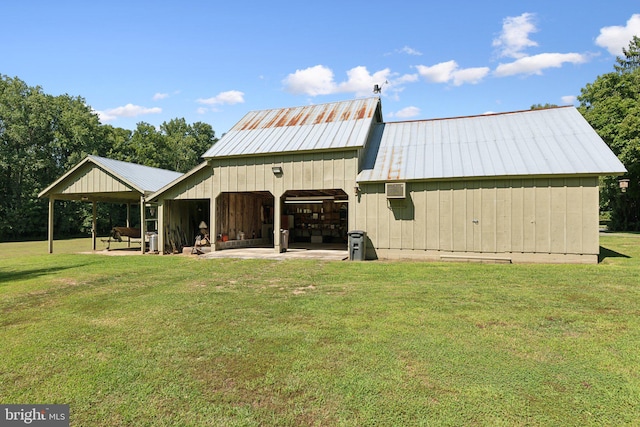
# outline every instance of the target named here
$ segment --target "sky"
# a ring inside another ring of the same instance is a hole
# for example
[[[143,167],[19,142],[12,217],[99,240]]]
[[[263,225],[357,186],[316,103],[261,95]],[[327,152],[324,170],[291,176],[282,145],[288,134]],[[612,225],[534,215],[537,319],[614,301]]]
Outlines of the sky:
[[[581,89],[600,75],[613,71],[615,60],[635,34],[640,36],[640,0],[521,0],[377,1],[344,0],[306,1],[141,1],[1,0],[0,13],[0,74],[19,79],[52,95],[81,96],[99,116],[102,123],[133,130],[140,121],[157,126],[174,118],[185,118],[188,123],[206,122],[221,136],[249,111],[317,104],[374,96],[373,85],[380,85],[384,121],[418,120],[524,110],[535,104],[577,105]]]

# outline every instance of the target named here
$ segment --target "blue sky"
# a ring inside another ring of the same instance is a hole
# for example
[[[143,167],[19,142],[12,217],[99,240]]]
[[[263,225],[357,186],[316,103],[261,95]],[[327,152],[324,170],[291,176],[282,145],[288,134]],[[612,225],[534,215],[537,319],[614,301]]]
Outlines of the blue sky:
[[[41,86],[46,93],[80,96],[100,115],[102,123],[132,129],[141,121],[155,125],[182,116],[190,123],[201,121],[211,124],[219,137],[249,111],[321,103],[371,96],[374,83],[382,85],[383,116],[386,121],[411,120],[460,116],[527,109],[536,103],[573,104],[581,89],[599,75],[612,71],[615,60],[634,34],[640,35],[640,3],[636,0],[583,0],[401,1],[328,0],[317,2],[272,0],[268,2],[218,1],[57,1],[5,0],[0,7],[0,74],[17,77],[32,86]]]

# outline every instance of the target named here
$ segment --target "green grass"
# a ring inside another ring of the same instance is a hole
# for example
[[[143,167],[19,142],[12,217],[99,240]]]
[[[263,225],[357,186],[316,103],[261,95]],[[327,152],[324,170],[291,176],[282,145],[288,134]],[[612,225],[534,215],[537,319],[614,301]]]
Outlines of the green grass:
[[[637,425],[640,415],[640,235],[602,235],[602,262],[597,265],[496,265],[463,263],[274,261],[221,259],[205,260],[175,256],[110,256],[73,254],[90,246],[88,240],[55,242],[56,255],[47,255],[45,242],[0,243],[0,403],[70,403],[72,426],[152,425],[209,426],[390,425],[443,425],[532,426]]]

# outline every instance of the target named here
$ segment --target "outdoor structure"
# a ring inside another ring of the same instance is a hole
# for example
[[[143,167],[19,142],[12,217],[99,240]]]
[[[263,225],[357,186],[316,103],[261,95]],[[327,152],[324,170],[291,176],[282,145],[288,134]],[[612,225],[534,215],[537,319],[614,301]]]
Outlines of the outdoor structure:
[[[331,243],[346,242],[349,229],[366,232],[367,258],[470,259],[516,262],[597,262],[599,251],[599,176],[624,174],[624,167],[574,107],[567,107],[447,119],[384,123],[379,97],[335,103],[250,112],[202,156],[207,161],[151,196],[159,204],[161,224],[182,220],[189,204],[202,199],[209,205],[208,218],[217,249],[270,243],[276,251],[284,250],[280,230],[288,230],[290,242]]]
[[[364,194],[357,215],[358,226],[369,234],[376,256],[387,258],[403,257],[437,259],[474,259],[513,262],[566,262],[597,263],[599,250],[599,176],[623,174],[626,169],[574,107],[557,108],[467,117],[374,125],[372,140],[357,180]],[[404,186],[401,197],[394,196],[391,189]]]
[[[167,183],[181,176],[181,173],[155,168],[90,155],[40,193],[39,198],[49,198],[48,241],[48,252],[53,253],[54,214],[55,200],[79,200],[92,203],[93,207],[92,234],[92,247],[96,251],[96,214],[98,202],[127,204],[127,224],[122,224],[129,227],[130,208],[133,203],[145,209],[140,209],[141,239],[141,253],[145,251],[144,239],[147,230],[157,230],[157,222],[155,207],[148,206],[146,197]]]
[[[574,107],[566,107],[446,119],[384,123],[380,98],[376,97],[341,102],[250,112],[203,155],[205,161],[196,168],[165,183],[143,200],[157,205],[160,249],[171,253],[171,236],[176,228],[195,233],[202,220],[207,224],[213,251],[245,246],[266,245],[281,253],[290,244],[325,245],[347,245],[349,231],[363,231],[366,258],[409,258],[429,260],[481,260],[501,262],[567,262],[596,263],[599,255],[599,176],[624,174],[624,166]]]

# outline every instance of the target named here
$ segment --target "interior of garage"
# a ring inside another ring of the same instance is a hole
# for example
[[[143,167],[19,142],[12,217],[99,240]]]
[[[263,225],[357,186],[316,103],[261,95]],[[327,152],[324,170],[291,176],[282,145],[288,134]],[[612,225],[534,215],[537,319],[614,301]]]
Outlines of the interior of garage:
[[[199,233],[203,221],[210,230],[210,199],[199,199],[197,200],[169,200],[165,201],[164,215],[165,216],[164,245],[164,253],[180,253],[184,247],[189,247],[194,245],[196,237]]]
[[[331,189],[327,190],[292,190],[285,192],[280,199],[281,207],[280,228],[288,231],[288,247],[301,247],[320,244],[340,248],[347,245],[348,213],[348,196],[342,189]],[[275,197],[269,192],[226,192],[220,194],[216,200],[216,215],[214,232],[216,245],[220,249],[254,246],[274,246],[274,233]]]
[[[289,244],[293,245],[302,243],[319,244],[347,244],[348,212],[348,196],[342,189],[331,189],[329,190],[293,190],[285,192],[282,199],[283,206],[282,210],[281,227],[289,230]]]
[[[270,192],[259,191],[257,192],[230,192],[220,194],[216,200],[216,212],[215,237],[216,241],[224,243],[239,240],[262,240],[261,243],[273,245],[273,233],[274,197]]]

